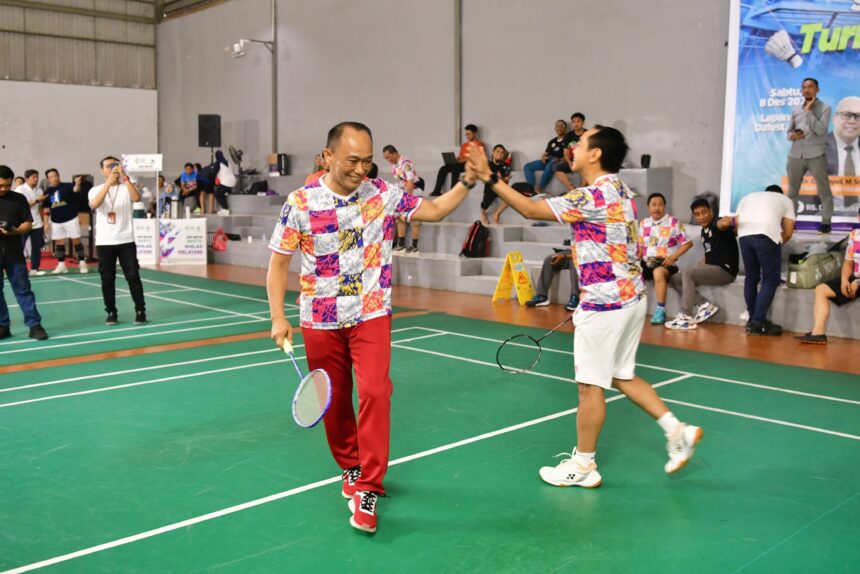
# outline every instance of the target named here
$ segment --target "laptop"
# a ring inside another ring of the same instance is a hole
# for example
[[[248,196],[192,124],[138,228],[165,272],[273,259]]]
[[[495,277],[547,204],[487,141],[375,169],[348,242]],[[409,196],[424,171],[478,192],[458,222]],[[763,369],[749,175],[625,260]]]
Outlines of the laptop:
[[[457,160],[456,154],[452,152],[442,152],[442,158],[445,165],[456,165],[459,163]]]

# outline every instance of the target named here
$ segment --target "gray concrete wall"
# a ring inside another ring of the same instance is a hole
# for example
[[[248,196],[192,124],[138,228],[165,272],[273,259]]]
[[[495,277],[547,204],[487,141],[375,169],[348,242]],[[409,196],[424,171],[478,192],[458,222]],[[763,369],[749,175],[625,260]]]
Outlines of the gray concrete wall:
[[[478,124],[487,143],[503,142],[523,160],[537,157],[552,134],[553,120],[581,110],[590,124],[598,122],[619,127],[629,136],[635,166],[644,152],[652,155],[652,165],[674,167],[673,211],[686,214],[691,197],[705,190],[719,190],[729,3],[706,0],[633,2],[629,0],[534,0],[528,3],[470,0],[463,2],[463,122]],[[381,168],[381,147],[390,142],[414,160],[420,172],[431,183],[441,162],[439,151],[455,149],[454,0],[414,0],[406,5],[395,0],[373,2],[280,0],[279,101],[281,151],[294,155],[294,170],[307,171],[314,154],[323,146],[326,129],[338,121],[358,118],[372,127]],[[233,60],[223,49],[241,37],[269,39],[270,7],[268,0],[233,0],[158,26],[161,141],[171,170],[191,156],[205,159],[206,153],[196,147],[197,113],[221,113],[225,142],[244,148],[250,164],[261,168],[270,144],[270,86],[269,55],[265,48],[251,46],[245,59]]]

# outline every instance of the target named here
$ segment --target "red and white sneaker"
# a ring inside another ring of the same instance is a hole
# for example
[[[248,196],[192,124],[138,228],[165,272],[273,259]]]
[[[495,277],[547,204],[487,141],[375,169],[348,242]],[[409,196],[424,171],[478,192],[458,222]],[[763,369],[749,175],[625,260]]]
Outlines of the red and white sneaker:
[[[372,533],[376,531],[377,523],[377,519],[375,511],[378,496],[375,492],[369,491],[357,491],[353,497],[349,502],[349,509],[353,513],[350,519],[350,524],[354,527],[361,530]]]
[[[356,484],[361,475],[361,468],[360,464],[343,471],[342,477],[343,479],[342,494],[345,499],[352,499],[356,492]]]
[[[672,436],[667,436],[667,450],[669,459],[663,468],[667,474],[674,474],[682,468],[693,458],[697,446],[703,436],[703,430],[699,427],[682,423],[682,424]]]

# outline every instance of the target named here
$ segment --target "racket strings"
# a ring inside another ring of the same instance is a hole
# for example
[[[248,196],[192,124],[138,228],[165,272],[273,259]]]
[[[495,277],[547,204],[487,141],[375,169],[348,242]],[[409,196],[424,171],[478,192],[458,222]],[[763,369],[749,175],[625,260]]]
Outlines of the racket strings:
[[[296,394],[294,402],[294,413],[298,423],[309,426],[317,422],[325,411],[330,399],[330,385],[327,377],[323,371],[315,370],[306,376]]]
[[[520,373],[532,369],[540,359],[542,351],[541,347],[538,341],[531,336],[522,334],[507,339],[498,349],[496,359],[500,368],[508,372]]]

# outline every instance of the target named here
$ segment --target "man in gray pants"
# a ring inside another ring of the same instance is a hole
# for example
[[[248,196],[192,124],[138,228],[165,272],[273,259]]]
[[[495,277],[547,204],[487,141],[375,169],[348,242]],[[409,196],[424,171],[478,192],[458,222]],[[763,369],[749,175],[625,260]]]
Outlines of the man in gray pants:
[[[568,311],[573,311],[577,308],[579,301],[579,287],[576,267],[572,262],[572,250],[555,252],[544,259],[534,297],[525,304],[529,307],[535,307],[549,305],[548,291],[555,274],[565,269],[569,270],[571,287],[569,300],[565,307]]]
[[[827,134],[831,115],[831,107],[817,98],[819,87],[817,80],[813,78],[807,78],[802,81],[801,92],[805,102],[793,109],[791,122],[788,130],[787,139],[792,142],[787,163],[787,173],[789,185],[789,197],[792,201],[796,210],[796,203],[803,177],[808,170],[814,178],[821,206],[821,220],[818,233],[827,233],[831,232],[831,220],[833,209],[833,200],[828,177],[826,151]]]
[[[696,328],[698,324],[707,320],[719,311],[719,307],[702,296],[696,289],[696,285],[708,285],[712,286],[725,285],[733,282],[739,272],[739,255],[738,244],[732,229],[733,219],[726,217],[716,219],[707,199],[700,198],[693,201],[691,208],[695,220],[701,227],[701,236],[706,258],[695,267],[685,269],[670,278],[670,284],[681,295],[681,310],[672,321],[666,323],[664,327],[675,330],[691,330]]]

